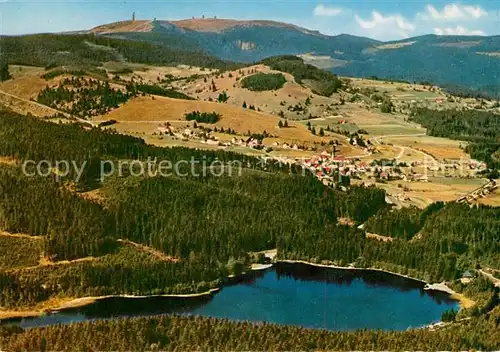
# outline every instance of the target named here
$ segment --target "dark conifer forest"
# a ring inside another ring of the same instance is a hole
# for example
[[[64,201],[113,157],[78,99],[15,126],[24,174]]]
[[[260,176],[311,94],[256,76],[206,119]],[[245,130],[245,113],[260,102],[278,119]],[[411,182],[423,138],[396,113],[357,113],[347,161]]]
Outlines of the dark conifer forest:
[[[330,96],[342,88],[342,81],[334,74],[330,72],[322,70],[312,65],[304,63],[303,59],[293,56],[286,55],[282,56],[273,57],[262,60],[262,63],[270,67],[275,70],[288,73],[294,76],[295,81],[300,84],[304,83],[311,88],[314,93],[325,96]]]
[[[5,350],[16,351],[23,350],[34,351],[45,350],[70,351],[77,350],[100,351],[106,350],[163,351],[219,350],[242,351],[298,351],[321,350],[325,351],[358,350],[407,350],[412,351],[455,350],[475,350],[494,351],[500,347],[499,325],[500,317],[500,310],[497,306],[491,313],[472,318],[436,331],[424,329],[401,332],[391,332],[368,330],[363,330],[352,332],[332,332],[321,330],[312,330],[299,327],[275,325],[263,323],[256,324],[203,317],[167,315],[151,317],[98,321],[25,330],[18,328],[0,328],[0,344]]]
[[[262,73],[258,73],[244,78],[241,83],[243,88],[246,88],[253,91],[261,91],[276,90],[282,88],[286,81],[286,80],[282,73],[270,74]]]
[[[119,61],[124,58],[131,62],[162,65],[172,65],[183,64],[221,69],[238,66],[233,63],[225,62],[194,48],[177,47],[136,40],[127,40],[98,36],[94,34],[34,34],[21,36],[0,36],[0,45],[4,59],[10,64],[17,64],[42,67],[70,65],[83,65],[98,66],[107,61]]]

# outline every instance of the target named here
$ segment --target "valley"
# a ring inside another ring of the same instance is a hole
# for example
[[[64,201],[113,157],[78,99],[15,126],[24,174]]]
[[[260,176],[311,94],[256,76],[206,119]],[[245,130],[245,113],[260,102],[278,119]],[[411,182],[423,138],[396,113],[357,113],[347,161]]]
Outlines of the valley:
[[[81,79],[99,81],[125,93],[130,84],[140,84],[178,92],[194,100],[175,99],[157,95],[140,93],[105,114],[87,117],[86,112],[77,119],[95,125],[113,121],[108,128],[145,139],[148,143],[164,147],[175,146],[234,151],[264,158],[272,158],[281,162],[311,165],[307,160],[319,158],[323,152],[331,155],[330,169],[343,165],[350,169],[347,174],[356,175],[355,184],[373,183],[384,189],[398,206],[426,206],[436,201],[450,201],[460,198],[486,181],[481,175],[484,165],[472,159],[465,150],[468,143],[428,136],[425,128],[409,120],[411,111],[416,108],[447,110],[464,108],[475,109],[479,103],[487,111],[500,111],[495,102],[450,96],[438,87],[364,79],[341,78],[345,87],[330,96],[318,95],[306,85],[297,83],[293,75],[272,69],[264,64],[252,65],[239,69],[222,71],[183,65],[175,67],[154,66],[108,62],[100,68],[107,73],[96,76],[89,72]],[[66,110],[60,110],[35,102],[45,87],[56,88],[78,77],[64,72],[48,79],[42,76],[53,76],[41,68],[12,65],[13,79],[0,84],[0,95],[12,99],[4,104],[16,111],[59,121],[61,116],[69,116]],[[255,92],[241,86],[243,79],[259,74],[282,74],[285,80],[282,88]],[[185,120],[184,115],[192,111],[216,112],[222,117],[215,124],[193,123]],[[385,159],[386,165],[378,165],[376,175],[383,174],[380,183],[366,167]],[[381,112],[381,99],[391,103],[391,113]],[[497,193],[491,193],[485,201],[496,205]],[[222,93],[229,97],[224,103],[217,102]],[[397,164],[410,166],[409,168],[399,166],[397,175],[392,171]],[[426,184],[413,183],[417,179]],[[472,178],[473,182],[461,182]],[[286,120],[287,126],[280,127]],[[49,72],[59,72],[57,68]]]

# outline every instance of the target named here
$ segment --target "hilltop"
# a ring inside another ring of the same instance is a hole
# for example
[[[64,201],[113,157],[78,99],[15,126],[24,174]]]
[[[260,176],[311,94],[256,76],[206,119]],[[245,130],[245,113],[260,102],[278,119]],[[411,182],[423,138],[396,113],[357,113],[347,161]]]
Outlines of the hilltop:
[[[213,32],[220,33],[226,30],[232,29],[236,27],[270,27],[290,29],[296,30],[309,35],[324,36],[318,31],[313,31],[291,24],[276,21],[264,20],[252,20],[248,21],[229,19],[198,19],[194,18],[190,19],[169,22],[181,28],[202,32]]]
[[[122,21],[103,25],[93,28],[90,32],[99,33],[113,33],[134,32],[150,32],[152,29],[152,21],[146,20],[140,20],[134,21],[131,20],[127,21]]]
[[[318,31],[309,30],[295,25],[276,21],[264,20],[242,20],[228,19],[206,18],[193,18],[191,19],[169,21],[143,20],[126,20],[98,26],[92,29],[91,32],[100,33],[115,33],[138,32],[149,32],[154,31],[154,24],[158,23],[164,27],[175,26],[182,29],[200,32],[206,32],[221,33],[227,30],[237,27],[266,27],[283,28],[296,30],[309,35],[325,36]]]

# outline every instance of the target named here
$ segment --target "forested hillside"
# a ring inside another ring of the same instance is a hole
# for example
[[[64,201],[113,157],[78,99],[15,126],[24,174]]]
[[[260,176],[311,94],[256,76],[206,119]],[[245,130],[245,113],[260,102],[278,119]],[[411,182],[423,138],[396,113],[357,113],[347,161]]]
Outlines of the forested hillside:
[[[45,67],[66,65],[71,66],[97,66],[107,61],[126,61],[138,63],[162,65],[174,65],[183,64],[204,67],[217,68],[221,69],[234,66],[191,47],[183,47],[164,45],[153,42],[104,37],[93,34],[37,34],[21,36],[0,36],[1,55],[11,64],[19,64]]]
[[[185,316],[165,316],[99,321],[24,330],[19,328],[0,328],[0,346],[5,350],[56,350],[60,351],[83,350],[149,350],[154,351],[165,350],[169,351],[182,350],[227,350],[236,351],[259,350],[295,351],[304,350],[322,350],[326,351],[345,350],[498,350],[500,346],[500,338],[498,333],[500,317],[500,309],[496,308],[489,314],[478,317],[435,331],[424,329],[401,332],[390,332],[366,330],[353,332],[330,332],[322,330],[312,330],[298,327],[267,324],[256,324],[201,317]]]
[[[421,214],[421,210],[414,207],[404,208],[398,211],[386,210],[370,218],[365,224],[365,228],[368,232],[393,237],[400,237],[404,239],[409,240],[416,234],[419,232],[423,225],[422,224],[423,220]]]
[[[202,281],[215,283],[229,273],[241,271],[249,261],[248,253],[277,247],[280,258],[307,260],[317,262],[325,260],[344,265],[354,263],[358,266],[379,266],[432,281],[453,280],[477,264],[499,267],[498,211],[485,207],[470,208],[465,205],[452,204],[427,210],[420,214],[415,211],[404,211],[398,216],[388,213],[384,191],[374,188],[351,187],[346,193],[326,188],[311,175],[269,163],[266,172],[244,168],[241,175],[225,176],[147,177],[113,176],[100,183],[100,160],[136,159],[145,161],[148,156],[174,161],[196,159],[231,161],[240,160],[250,167],[263,168],[258,159],[221,151],[207,152],[181,148],[165,149],[147,145],[140,139],[98,129],[86,131],[76,125],[50,123],[4,112],[0,116],[0,131],[3,136],[0,146],[0,155],[16,157],[20,160],[72,160],[79,163],[88,162],[79,187],[101,187],[103,203],[99,204],[83,199],[57,182],[57,171],[47,178],[22,176],[18,168],[9,165],[1,174],[3,196],[0,200],[0,225],[3,230],[44,236],[44,254],[54,260],[100,257],[98,261],[79,262],[77,272],[71,266],[55,268],[35,268],[28,271],[3,272],[0,284],[5,305],[29,305],[57,294],[75,295],[134,292],[144,293],[189,291]],[[162,263],[139,260],[127,262],[123,269],[123,247],[119,240],[129,240],[158,250],[175,261]],[[388,244],[367,239],[360,229],[336,225],[339,217],[352,219],[358,223],[366,222],[380,233],[403,236]],[[49,289],[40,290],[40,282],[56,280],[64,276],[67,285],[51,285]],[[421,227],[423,235],[420,241],[406,241]],[[74,286],[84,274],[86,285],[76,290]],[[400,222],[414,224],[414,228],[402,231]],[[25,293],[22,300],[14,299],[21,286]],[[137,277],[142,272],[140,286],[130,277]],[[392,215],[384,221],[369,219],[378,213],[375,219]],[[155,270],[156,265],[163,265],[170,269]],[[71,181],[72,173],[63,182]]]
[[[125,92],[120,89],[116,89],[110,86],[108,81],[102,82],[98,80],[74,77],[64,79],[60,82],[58,87],[51,88],[47,87],[38,94],[37,101],[39,103],[70,114],[74,116],[86,117],[102,115],[118,107],[136,94],[133,90],[129,89]]]
[[[290,234],[306,238],[310,232],[336,231],[337,216],[351,217],[361,221],[374,214],[376,210],[385,207],[384,192],[377,189],[354,188],[346,194],[326,188],[310,174],[302,175],[296,170],[271,164],[265,165],[267,172],[252,170],[252,165],[258,169],[263,167],[258,159],[237,154],[221,152],[206,152],[182,148],[165,149],[149,146],[139,139],[97,129],[86,131],[76,125],[51,123],[4,112],[0,116],[0,131],[4,137],[0,146],[0,155],[15,157],[20,160],[72,160],[79,164],[88,163],[79,187],[102,187],[104,206],[84,199],[63,185],[77,175],[72,173],[58,182],[58,170],[43,169],[50,177],[30,177],[23,175],[17,167],[5,166],[1,173],[0,226],[2,230],[44,237],[44,255],[51,260],[73,260],[90,257],[100,259],[78,262],[70,266],[42,267],[1,273],[0,289],[4,306],[29,306],[59,294],[76,296],[122,293],[192,292],[214,285],[229,274],[238,272],[249,263],[248,252],[276,248],[278,241],[285,241]],[[172,161],[196,159],[229,161],[242,160],[244,167],[241,175],[218,177],[211,176],[133,177],[111,178],[100,184],[100,161],[124,159],[145,160],[148,156]],[[124,262],[126,257],[121,240],[130,240],[160,251],[173,260],[165,262],[141,259]],[[22,298],[17,298],[20,290],[24,292]],[[42,289],[40,282],[48,283]],[[67,284],[55,284],[61,280]]]
[[[432,282],[457,279],[461,277],[462,272],[480,265],[496,268],[500,268],[500,209],[481,206],[470,207],[464,204],[448,203],[450,204],[434,204],[423,210],[407,209],[389,211],[384,209],[366,222],[367,231],[393,237],[393,242],[366,241],[363,231],[346,227],[340,228],[330,235],[322,236],[312,233],[307,237],[293,237],[290,241],[280,242],[279,255],[287,258],[300,259],[317,262],[328,260],[344,265],[354,262],[358,266],[380,266]],[[421,233],[419,239],[412,239],[417,232]]]

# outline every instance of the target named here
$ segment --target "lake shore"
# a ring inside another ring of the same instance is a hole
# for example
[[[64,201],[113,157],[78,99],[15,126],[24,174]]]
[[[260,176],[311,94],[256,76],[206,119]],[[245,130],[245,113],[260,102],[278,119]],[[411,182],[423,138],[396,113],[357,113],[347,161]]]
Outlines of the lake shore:
[[[382,269],[376,268],[359,268],[352,266],[347,267],[327,264],[321,264],[313,263],[301,260],[293,260],[285,259],[283,260],[277,260],[276,263],[303,264],[317,267],[326,268],[336,269],[343,270],[359,270],[374,271],[381,272],[393,275],[402,277],[423,283],[425,285],[424,290],[431,290],[440,291],[449,294],[451,298],[456,300],[459,302],[461,309],[466,309],[471,307],[475,305],[474,301],[464,296],[464,295],[453,290],[444,283],[429,284],[429,283],[423,280],[406,275]]]
[[[146,295],[134,295],[124,294],[114,295],[92,296],[71,299],[61,305],[60,300],[53,304],[46,305],[41,309],[34,309],[15,311],[17,310],[10,310],[0,311],[0,322],[6,320],[38,317],[44,314],[56,313],[62,311],[70,309],[81,308],[92,304],[100,300],[115,298],[140,299],[168,297],[175,298],[193,298],[202,297],[215,294],[222,289],[224,285],[220,287],[214,288],[202,293],[174,294]],[[424,289],[440,291],[449,294],[451,298],[459,302],[461,309],[469,308],[476,303],[463,295],[454,291],[443,283],[435,284],[430,284],[420,279],[378,268],[359,268],[352,266],[347,267],[330,264],[320,264],[299,260],[283,259],[285,260],[276,260],[275,263],[302,264],[316,267],[343,270],[348,270],[359,271],[361,270],[381,272],[402,277],[419,282],[425,285]],[[231,276],[227,279],[233,279],[256,272],[266,270],[274,266],[274,263],[270,264],[253,264],[250,271],[237,276]]]
[[[94,303],[100,300],[115,298],[138,299],[157,298],[197,298],[212,295],[221,290],[224,285],[200,293],[174,294],[146,295],[137,295],[123,294],[113,295],[93,296],[65,299],[55,299],[54,302],[41,302],[42,307],[38,309],[36,307],[23,310],[0,310],[0,323],[7,320],[27,318],[35,318],[45,314],[57,313],[65,310],[85,307]],[[231,275],[226,278],[230,281],[255,272],[266,270],[274,266],[271,264],[252,264],[249,271],[245,271],[239,275]],[[60,302],[66,300],[66,302],[62,303]]]
[[[165,298],[194,298],[212,295],[218,292],[222,288],[214,288],[202,293],[180,294],[171,294],[149,295],[132,295],[126,294],[114,295],[92,296],[78,298],[72,299],[61,305],[49,306],[39,310],[32,309],[23,311],[8,310],[0,311],[0,321],[5,320],[37,317],[46,314],[55,313],[69,309],[80,308],[90,305],[100,300],[115,298],[137,299],[158,298],[164,297]]]

